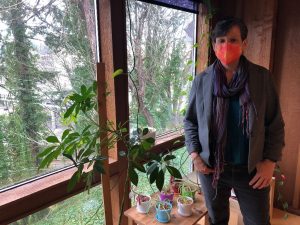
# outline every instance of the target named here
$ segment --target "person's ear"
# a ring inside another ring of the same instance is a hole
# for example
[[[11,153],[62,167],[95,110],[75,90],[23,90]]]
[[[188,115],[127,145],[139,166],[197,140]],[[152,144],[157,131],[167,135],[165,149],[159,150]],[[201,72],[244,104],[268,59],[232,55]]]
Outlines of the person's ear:
[[[215,47],[216,43],[214,42],[212,42],[212,46],[215,53]]]
[[[247,39],[245,39],[242,43],[242,52],[243,52],[247,49],[248,43]]]

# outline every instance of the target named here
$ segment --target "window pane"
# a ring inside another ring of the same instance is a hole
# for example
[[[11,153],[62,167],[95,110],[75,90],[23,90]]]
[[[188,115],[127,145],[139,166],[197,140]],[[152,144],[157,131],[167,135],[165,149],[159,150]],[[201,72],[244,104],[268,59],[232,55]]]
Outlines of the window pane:
[[[69,164],[59,157],[47,170],[37,171],[39,160],[36,155],[45,147],[45,137],[53,133],[60,136],[65,127],[61,115],[64,110],[63,101],[67,94],[74,90],[79,90],[82,83],[88,85],[95,79],[95,58],[96,54],[94,10],[93,1],[45,0],[41,1],[31,0],[0,0],[0,114],[0,189],[38,175],[64,167]],[[85,125],[84,118],[78,118],[82,121],[81,126]]]
[[[199,4],[195,3],[200,1],[190,0],[139,0],[141,1],[148,2],[154,4],[156,4],[173,8],[179,9],[190,12],[197,13],[198,13],[198,5]]]
[[[194,53],[193,48],[195,33],[195,15],[190,13],[133,0],[130,0],[127,15],[128,65],[128,72],[132,71],[131,76],[133,80],[129,80],[129,91],[130,115],[131,129],[134,129],[133,124],[136,124],[136,115],[139,110],[139,123],[143,126],[155,127],[159,134],[182,127],[183,113],[187,99],[187,93],[190,87],[194,72]]]
[[[104,224],[104,208],[102,200],[102,187],[97,186],[97,187],[91,189],[89,194],[86,192],[84,192],[66,200],[31,215],[16,222],[10,225],[28,225],[26,224],[35,225],[85,225],[99,225]]]

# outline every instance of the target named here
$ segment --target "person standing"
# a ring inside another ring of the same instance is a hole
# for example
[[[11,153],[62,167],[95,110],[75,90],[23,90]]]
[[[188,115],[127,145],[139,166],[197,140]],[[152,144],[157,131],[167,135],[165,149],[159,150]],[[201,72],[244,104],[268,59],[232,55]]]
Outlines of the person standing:
[[[243,217],[245,225],[270,225],[269,206],[269,198],[270,184],[277,161],[281,159],[282,151],[284,144],[284,126],[278,97],[268,70],[249,61],[243,54],[247,46],[247,36],[248,30],[243,21],[237,18],[228,18],[218,22],[212,32],[211,38],[213,49],[217,58],[215,62],[204,71],[195,77],[190,93],[188,106],[184,120],[185,140],[187,149],[191,157],[195,170],[199,172],[200,183],[204,194],[211,225],[227,225],[229,220],[229,198],[231,194],[231,189],[234,189]]]

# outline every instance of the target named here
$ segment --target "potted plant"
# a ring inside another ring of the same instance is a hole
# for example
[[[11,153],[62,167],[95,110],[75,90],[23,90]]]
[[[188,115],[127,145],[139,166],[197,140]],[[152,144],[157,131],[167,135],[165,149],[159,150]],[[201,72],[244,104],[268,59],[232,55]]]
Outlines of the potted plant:
[[[169,165],[171,160],[176,157],[173,155],[152,154],[150,150],[154,144],[155,140],[153,137],[147,137],[150,128],[139,129],[139,125],[136,123],[137,131],[135,136],[129,138],[128,131],[122,124],[115,125],[112,121],[106,121],[99,123],[96,116],[98,112],[97,109],[97,87],[96,81],[90,86],[82,85],[79,92],[74,92],[67,96],[64,102],[66,105],[66,110],[63,114],[62,118],[67,127],[63,132],[61,136],[51,135],[46,138],[47,146],[39,155],[41,159],[40,168],[48,167],[55,159],[62,156],[70,160],[77,169],[71,178],[68,187],[68,191],[72,190],[79,181],[85,181],[88,189],[90,188],[93,178],[96,173],[104,174],[103,161],[108,160],[106,156],[102,155],[101,149],[106,148],[110,149],[119,141],[123,142],[128,151],[120,151],[120,157],[126,157],[128,164],[124,192],[125,194],[127,185],[130,182],[136,186],[138,185],[139,178],[137,170],[148,175],[151,184],[155,182],[158,189],[161,190],[163,186],[165,173],[167,171],[173,176],[177,178],[182,178],[179,170],[174,167]],[[79,122],[79,118],[87,120],[87,125],[79,131],[76,126]],[[122,199],[119,221],[120,225],[123,212],[124,199]],[[147,171],[144,165],[145,161],[150,161],[147,165]]]
[[[180,195],[180,186],[182,182],[180,179],[175,179],[172,175],[170,178],[170,186],[173,192],[174,192],[174,196],[176,197],[176,196]]]
[[[174,198],[174,193],[171,189],[170,186],[168,186],[164,188],[160,191],[159,195],[160,201],[170,201],[168,202],[172,203]]]
[[[156,135],[156,129],[152,127],[146,127],[146,129],[143,129],[147,132],[143,133],[142,132],[141,139],[144,140],[148,138],[153,138],[155,141]]]
[[[136,207],[138,212],[141,213],[145,214],[148,213],[151,205],[151,196],[147,195],[144,195],[138,194],[135,199],[136,199]]]
[[[195,194],[199,189],[199,187],[193,184],[191,184],[186,182],[182,182],[181,187],[180,185],[180,190],[181,196],[192,197],[190,198],[195,199]]]
[[[193,198],[184,196],[182,196],[177,199],[177,201],[178,213],[182,216],[191,216],[192,212],[192,207],[194,200],[193,202]]]
[[[158,222],[162,223],[166,223],[170,221],[171,217],[172,204],[168,202],[164,201],[158,201],[155,208],[156,208],[156,218]]]

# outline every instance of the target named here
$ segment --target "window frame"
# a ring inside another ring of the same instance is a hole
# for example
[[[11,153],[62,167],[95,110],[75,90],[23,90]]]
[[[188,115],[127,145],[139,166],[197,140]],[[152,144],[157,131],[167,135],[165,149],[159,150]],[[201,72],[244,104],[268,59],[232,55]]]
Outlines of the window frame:
[[[0,225],[8,224],[71,197],[84,191],[85,187],[84,183],[79,183],[71,192],[67,192],[67,185],[76,168],[71,168],[36,180],[0,193]],[[109,74],[114,70],[121,68],[127,68],[126,35],[126,21],[125,17],[126,13],[125,4],[125,0],[118,2],[109,0],[94,1],[98,3],[97,7],[98,35],[100,49],[101,57],[105,63],[105,74]],[[105,76],[105,80],[109,82],[115,92],[115,99],[109,100],[106,104],[110,107],[103,112],[108,115],[111,109],[114,109],[113,115],[116,122],[125,122],[129,120],[128,87],[128,83],[127,76],[120,76],[113,80],[110,76]],[[182,130],[163,135],[156,139],[156,143],[151,151],[157,153],[166,153],[180,148],[184,146],[184,138]],[[111,181],[113,176],[118,175],[126,168],[126,163],[123,159],[118,159],[118,151],[124,150],[124,146],[119,142],[116,147],[109,156],[107,180]],[[208,37],[203,39],[200,35],[200,31],[208,31],[210,25],[204,22],[204,17],[208,14],[205,6],[200,3],[197,18],[196,32],[197,36],[196,41],[208,41]],[[104,190],[103,195],[108,193],[112,196],[111,201],[117,200],[118,205],[122,196],[121,191],[123,186],[113,191],[106,187],[102,181],[100,176],[96,176],[92,186],[102,183]],[[208,62],[208,49],[207,44],[199,45],[207,47],[198,48],[195,57],[204,62]],[[113,207],[112,217],[118,216],[119,210]],[[129,202],[125,206],[125,210],[131,205],[127,194],[125,201]],[[199,72],[202,68],[198,65],[195,71]],[[106,45],[110,47],[107,50],[102,48]],[[97,69],[97,76],[102,76],[99,73]],[[117,181],[122,184],[123,180]],[[104,207],[107,207],[104,201]],[[126,225],[127,221],[123,220]]]

